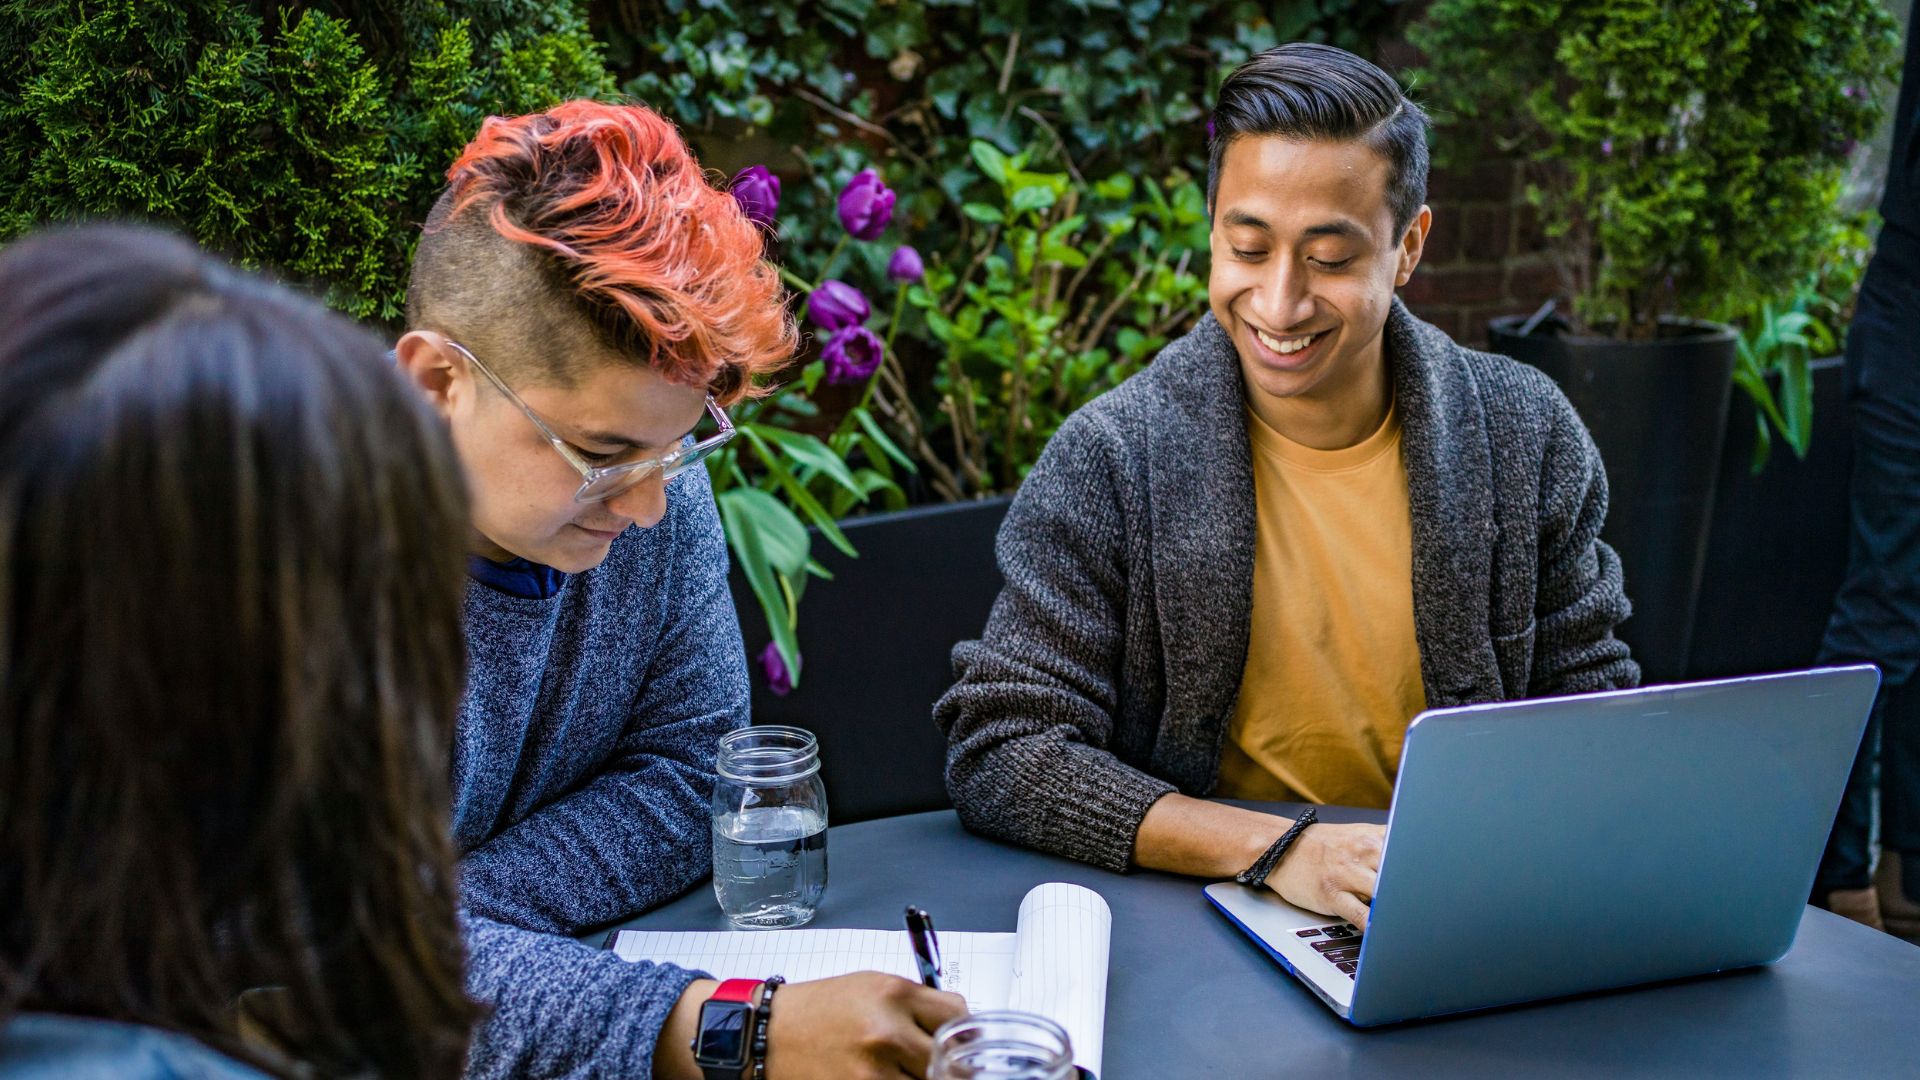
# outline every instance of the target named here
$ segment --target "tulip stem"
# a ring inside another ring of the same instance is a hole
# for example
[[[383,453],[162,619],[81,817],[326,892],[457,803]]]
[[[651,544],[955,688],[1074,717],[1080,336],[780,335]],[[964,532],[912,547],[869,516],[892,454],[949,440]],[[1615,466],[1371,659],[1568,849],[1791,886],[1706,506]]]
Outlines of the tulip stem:
[[[823,282],[828,279],[836,261],[844,250],[851,237],[844,234],[832,250],[823,264],[820,274],[820,281]]]
[[[869,375],[859,403],[844,415],[830,441],[835,450],[844,456],[843,440],[854,424],[858,413],[868,407],[874,395],[879,378],[880,366],[884,365],[886,356],[892,353],[895,334],[904,308],[908,285],[903,283],[897,290],[895,306],[888,326],[883,348],[882,364],[876,366],[874,372]]]
[[[908,290],[912,286],[903,282],[897,290],[895,306],[888,327],[885,340],[885,348],[891,353],[897,329],[903,312]]]
[[[815,286],[799,277],[784,266],[779,266],[780,277],[789,285],[805,293],[809,294],[814,290]]]

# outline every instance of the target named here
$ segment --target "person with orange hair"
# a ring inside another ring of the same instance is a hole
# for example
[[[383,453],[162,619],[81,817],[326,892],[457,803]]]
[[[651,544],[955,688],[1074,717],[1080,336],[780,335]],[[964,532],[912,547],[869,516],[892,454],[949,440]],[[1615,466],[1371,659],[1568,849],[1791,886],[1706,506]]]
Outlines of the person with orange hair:
[[[453,166],[417,246],[397,363],[447,422],[472,491],[466,612],[469,670],[452,759],[453,819],[469,955],[468,991],[491,1011],[472,1044],[469,1073],[480,1076],[703,1076],[690,1045],[715,982],[669,964],[629,963],[567,936],[635,914],[691,888],[710,869],[710,805],[718,737],[748,722],[749,689],[743,644],[727,586],[725,544],[702,459],[732,434],[725,412],[791,357],[798,337],[760,232],[726,191],[714,188],[670,123],[645,108],[574,100],[537,115],[489,119]],[[775,1080],[923,1073],[935,1026],[965,1010],[961,1000],[891,976],[869,973],[786,988],[770,1015],[765,1061],[703,1074],[743,1078],[761,1063]]]

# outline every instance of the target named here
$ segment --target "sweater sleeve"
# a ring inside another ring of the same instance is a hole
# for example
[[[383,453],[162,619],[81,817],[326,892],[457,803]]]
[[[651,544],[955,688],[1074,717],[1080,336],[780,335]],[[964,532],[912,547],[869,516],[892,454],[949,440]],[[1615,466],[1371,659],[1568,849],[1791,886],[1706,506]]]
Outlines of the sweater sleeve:
[[[1614,628],[1630,614],[1620,560],[1612,548],[1599,538],[1607,510],[1608,490],[1602,459],[1571,403],[1556,391],[1553,424],[1543,461],[1534,661],[1529,688],[1530,696],[1585,693],[1635,686],[1641,675],[1625,644],[1614,636]]]
[[[476,1080],[531,1076],[547,1078],[651,1077],[653,1053],[666,1019],[689,983],[706,975],[669,965],[627,961],[566,938],[516,928],[467,912],[461,918],[468,951],[467,993],[488,1010],[470,1047],[467,1076]]]
[[[959,815],[970,830],[1121,871],[1130,867],[1137,831],[1150,806],[1175,787],[1122,762],[1109,748],[1118,701],[1128,574],[1123,513],[1113,448],[1096,415],[1083,409],[1062,425],[1023,484],[998,535],[996,554],[1005,582],[980,640],[958,644],[953,654],[956,683],[935,706],[935,720],[948,736],[947,783]]]
[[[519,927],[566,934],[627,917],[679,895],[711,871],[711,801],[718,738],[749,720],[749,684],[742,640],[726,580],[728,557],[712,493],[704,471],[681,476],[683,509],[676,519],[661,639],[617,747],[597,776],[575,791],[543,807],[468,853],[461,865],[463,898],[473,912]]]

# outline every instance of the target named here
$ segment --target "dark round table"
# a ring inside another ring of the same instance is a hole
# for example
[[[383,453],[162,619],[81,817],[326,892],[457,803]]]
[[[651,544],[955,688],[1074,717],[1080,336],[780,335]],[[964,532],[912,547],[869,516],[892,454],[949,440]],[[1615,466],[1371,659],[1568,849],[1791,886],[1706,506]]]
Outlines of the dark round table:
[[[1920,1076],[1920,948],[1810,907],[1791,952],[1770,967],[1444,1019],[1365,1030],[1349,1027],[1209,906],[1197,880],[1150,872],[1118,875],[1060,858],[1006,846],[965,832],[954,813],[945,810],[834,827],[829,838],[830,882],[813,927],[897,929],[905,903],[931,910],[944,930],[1012,931],[1021,897],[1035,884],[1058,879],[1100,892],[1113,910],[1103,1080],[1158,1080],[1189,1077],[1494,1076]],[[727,928],[710,888],[702,887],[621,927],[707,930]],[[1384,813],[1331,808],[1324,821],[1384,821]],[[603,930],[583,939],[598,947],[607,937]]]

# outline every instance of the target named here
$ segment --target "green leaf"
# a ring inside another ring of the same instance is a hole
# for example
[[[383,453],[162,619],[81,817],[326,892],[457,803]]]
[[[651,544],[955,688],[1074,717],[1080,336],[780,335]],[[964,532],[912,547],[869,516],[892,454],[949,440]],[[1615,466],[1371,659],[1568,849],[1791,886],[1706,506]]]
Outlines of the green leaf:
[[[1095,185],[1095,193],[1102,198],[1117,201],[1129,199],[1134,190],[1134,178],[1125,172],[1116,172]]]
[[[1014,193],[1010,206],[1014,212],[1033,212],[1047,209],[1056,203],[1058,196],[1051,187],[1043,186],[1023,187]]]
[[[1796,349],[1787,359],[1781,371],[1781,387],[1782,411],[1786,420],[1782,433],[1797,458],[1804,459],[1810,442],[1812,402],[1812,378],[1807,354]]]
[[[1057,223],[1046,230],[1042,238],[1043,245],[1051,245],[1068,243],[1068,238],[1085,224],[1087,219],[1084,214],[1076,214]]]
[[[789,457],[803,465],[827,476],[842,487],[857,493],[857,485],[846,463],[816,436],[770,427],[755,425],[755,432],[781,449]]]
[[[856,421],[866,434],[870,446],[877,446],[886,457],[890,458],[910,473],[918,473],[917,466],[884,432],[867,409],[856,409],[854,414]]]
[[[989,224],[1002,224],[1006,218],[1001,210],[990,205],[976,202],[970,202],[962,205],[962,213],[973,220]]]
[[[1009,174],[1007,157],[995,146],[986,140],[974,139],[969,146],[970,153],[984,175],[998,185],[1005,186]]]
[[[1061,244],[1051,244],[1042,246],[1041,255],[1043,260],[1071,268],[1078,268],[1087,265],[1088,259],[1086,255],[1072,246]]]
[[[1750,461],[1750,472],[1756,476],[1762,472],[1770,456],[1771,442],[1768,423],[1764,415],[1757,415],[1756,420],[1754,445]]]
[[[793,474],[781,457],[755,430],[742,429],[742,433],[755,448],[758,456],[789,501],[809,522],[819,529],[826,539],[850,558],[858,558],[858,553],[847,539],[830,514]]]
[[[740,488],[723,493],[717,500],[723,526],[730,547],[760,606],[776,646],[797,683],[799,650],[794,622],[787,600],[790,590],[783,575],[775,567],[768,551],[768,534],[762,527],[781,514],[791,519],[791,511],[763,492],[750,488]],[[802,567],[811,560],[802,558]],[[772,503],[771,512],[764,503]]]

